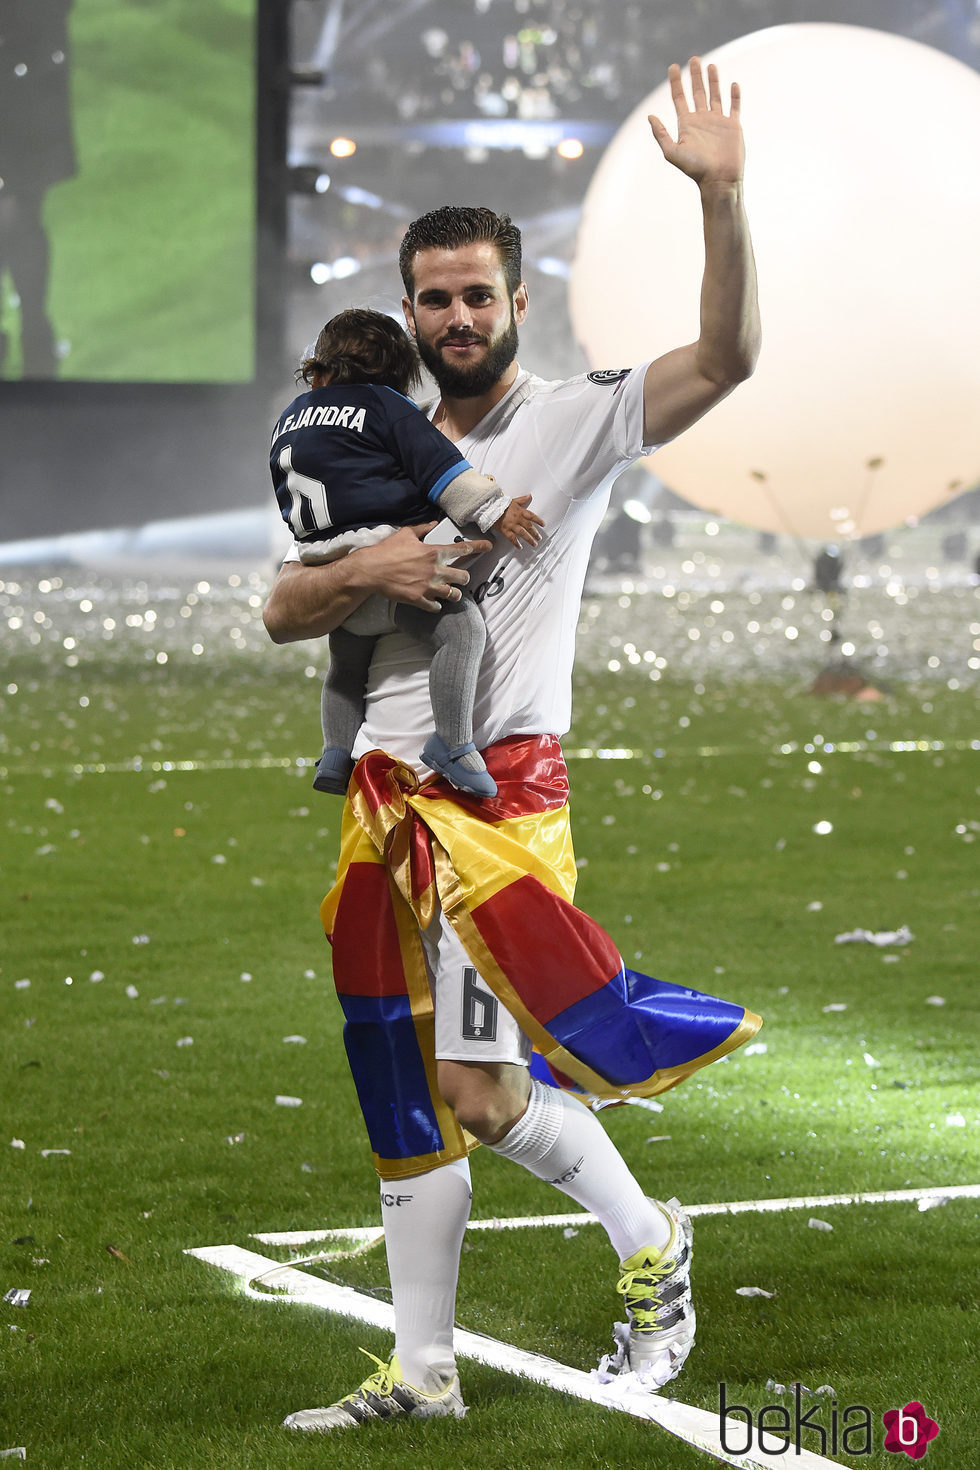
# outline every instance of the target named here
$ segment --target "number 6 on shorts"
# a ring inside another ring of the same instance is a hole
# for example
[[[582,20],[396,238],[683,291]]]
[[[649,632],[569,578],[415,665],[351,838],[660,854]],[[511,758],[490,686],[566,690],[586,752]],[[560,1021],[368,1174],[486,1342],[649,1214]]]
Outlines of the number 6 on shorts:
[[[464,1040],[492,1041],[496,1039],[498,1002],[494,995],[480,985],[476,969],[470,965],[463,968],[462,1021],[461,1033]]]

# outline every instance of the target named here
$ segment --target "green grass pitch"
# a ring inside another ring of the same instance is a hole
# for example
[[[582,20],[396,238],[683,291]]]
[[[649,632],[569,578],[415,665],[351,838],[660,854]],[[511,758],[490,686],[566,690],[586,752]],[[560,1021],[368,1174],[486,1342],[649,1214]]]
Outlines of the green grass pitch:
[[[375,1185],[342,1045],[317,905],[332,876],[341,804],[315,794],[299,758],[317,754],[315,651],[265,642],[257,618],[263,588],[246,580],[207,593],[180,585],[68,588],[57,580],[3,591],[2,608],[11,631],[1,678],[0,1293],[26,1287],[26,1306],[2,1302],[0,1448],[27,1447],[27,1465],[76,1470],[270,1470],[270,1466],[695,1468],[708,1458],[655,1428],[473,1365],[461,1365],[470,1414],[463,1422],[405,1423],[336,1438],[294,1439],[278,1428],[284,1414],[349,1392],[367,1374],[359,1345],[383,1356],[382,1334],[318,1311],[244,1297],[228,1278],[183,1252],[194,1245],[248,1244],[250,1232],[376,1223]],[[665,1096],[663,1113],[625,1107],[602,1115],[649,1192],[691,1203],[972,1183],[979,1179],[975,690],[895,686],[874,710],[820,699],[788,678],[652,682],[594,659],[579,676],[568,745],[581,902],[616,937],[629,964],[718,992],[763,1013],[765,1052],[735,1056]],[[839,1409],[868,1405],[876,1429],[872,1456],[833,1454],[843,1465],[895,1465],[882,1446],[881,1413],[918,1398],[940,1426],[928,1470],[961,1470],[977,1461],[977,1200],[957,1200],[921,1213],[913,1203],[709,1218],[696,1222],[698,1342],[675,1392],[698,1407],[792,1403],[766,1384],[830,1385]],[[458,1322],[585,1369],[611,1346],[617,1265],[599,1228],[470,1234],[463,1257]],[[475,1217],[565,1212],[575,1207],[484,1150],[474,1155]],[[387,1287],[383,1251],[335,1265],[330,1274],[370,1291]],[[901,947],[835,943],[835,935],[908,926],[915,938]],[[601,761],[574,752],[616,746],[633,754]]]

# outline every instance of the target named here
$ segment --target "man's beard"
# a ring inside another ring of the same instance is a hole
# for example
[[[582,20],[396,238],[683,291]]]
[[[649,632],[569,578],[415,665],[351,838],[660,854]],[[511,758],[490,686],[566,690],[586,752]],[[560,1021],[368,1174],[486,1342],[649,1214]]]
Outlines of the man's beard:
[[[518,335],[512,308],[510,324],[497,340],[489,344],[483,358],[471,366],[457,365],[446,361],[437,347],[418,336],[416,340],[420,357],[444,396],[459,399],[483,396],[493,388],[516,357],[518,346]],[[485,340],[480,338],[462,336],[454,340]]]

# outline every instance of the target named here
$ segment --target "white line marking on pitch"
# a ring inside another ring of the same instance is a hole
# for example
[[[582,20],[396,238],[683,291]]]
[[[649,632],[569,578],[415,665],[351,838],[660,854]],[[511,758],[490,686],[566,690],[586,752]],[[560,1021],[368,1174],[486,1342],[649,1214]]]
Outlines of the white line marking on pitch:
[[[623,1385],[603,1385],[590,1375],[479,1334],[456,1331],[457,1352],[492,1367],[532,1379],[591,1402],[660,1424],[663,1428],[738,1470],[772,1469],[770,1458],[761,1459],[750,1449],[746,1454],[731,1454],[721,1446],[718,1418],[703,1410],[645,1392],[625,1393]],[[185,1252],[240,1278],[247,1293],[260,1300],[277,1299],[248,1286],[259,1275],[288,1289],[291,1300],[304,1301],[393,1332],[393,1308],[346,1287],[312,1277],[290,1266],[231,1245],[192,1249]],[[691,1217],[775,1212],[847,1205],[932,1201],[980,1197],[980,1184],[707,1204],[685,1207]],[[383,1242],[383,1233],[378,1225],[295,1232],[270,1232],[252,1237],[262,1243],[289,1246],[331,1241],[357,1243],[362,1250]],[[597,1223],[594,1215],[582,1213],[469,1221],[468,1230],[489,1230],[575,1226]],[[838,1464],[801,1448],[792,1455],[798,1470],[812,1470]],[[744,1426],[729,1420],[730,1433],[744,1432]]]
[[[980,1183],[890,1191],[731,1202],[684,1206],[685,1212],[692,1217],[749,1213],[765,1213],[848,1205],[906,1202],[935,1199],[980,1198]],[[250,1237],[264,1244],[289,1246],[340,1239],[358,1242],[381,1241],[384,1235],[379,1225],[304,1231],[260,1233]],[[598,1223],[594,1214],[573,1213],[560,1215],[479,1220],[471,1220],[466,1227],[471,1230],[497,1230],[547,1226],[566,1227]]]
[[[736,1470],[771,1470],[771,1454],[761,1458],[751,1448],[745,1453],[730,1453],[722,1447],[719,1415],[644,1391],[624,1391],[626,1385],[604,1385],[587,1373],[481,1334],[456,1329],[454,1336],[455,1352],[493,1368],[540,1383],[580,1399],[654,1423]],[[230,1245],[192,1249],[184,1252],[239,1278],[249,1296],[264,1300],[282,1301],[283,1297],[255,1291],[247,1284],[261,1275],[274,1287],[286,1287],[290,1300],[304,1302],[394,1332],[394,1308],[349,1287],[330,1283],[242,1248]],[[793,1463],[800,1470],[823,1470],[840,1464],[794,1446]],[[730,1419],[725,1422],[731,1436],[744,1435],[745,1425]]]

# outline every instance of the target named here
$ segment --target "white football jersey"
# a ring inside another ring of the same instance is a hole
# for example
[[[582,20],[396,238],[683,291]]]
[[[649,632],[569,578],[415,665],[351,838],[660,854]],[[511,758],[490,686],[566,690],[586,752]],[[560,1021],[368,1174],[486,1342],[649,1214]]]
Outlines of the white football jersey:
[[[474,713],[474,740],[479,749],[512,734],[565,734],[571,721],[571,676],[579,609],[592,541],[605,513],[613,480],[637,459],[657,447],[643,443],[643,402],[645,364],[628,371],[586,374],[550,383],[521,370],[508,393],[457,446],[475,469],[493,475],[507,496],[533,495],[531,508],[546,522],[539,545],[517,549],[497,532],[493,550],[470,563],[470,588],[486,621],[488,634]],[[380,639],[371,666],[365,719],[353,751],[356,759],[372,748],[382,748],[424,772],[418,753],[434,726],[428,690],[429,651],[405,634],[395,633]],[[440,544],[459,538],[457,530],[446,520],[427,539]]]

